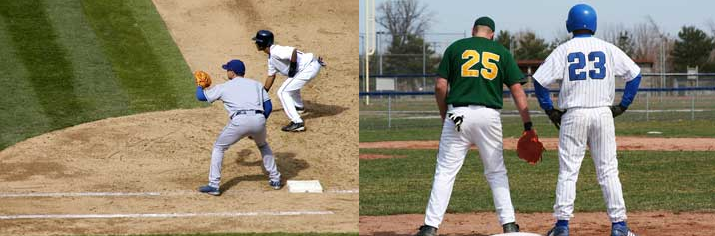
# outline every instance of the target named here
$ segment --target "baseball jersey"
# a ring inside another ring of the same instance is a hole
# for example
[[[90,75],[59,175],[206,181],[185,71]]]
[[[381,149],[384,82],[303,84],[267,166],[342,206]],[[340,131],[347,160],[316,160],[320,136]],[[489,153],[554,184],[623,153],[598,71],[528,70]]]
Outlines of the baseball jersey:
[[[448,80],[449,84],[449,89],[446,100],[446,104],[459,105],[481,105],[492,108],[501,109],[503,105],[503,84],[510,86],[521,81],[524,76],[508,50],[499,43],[482,37],[472,37],[459,40],[451,44],[445,51],[438,70],[439,76]]]
[[[237,77],[222,84],[219,84],[209,89],[204,89],[204,94],[209,103],[218,100],[222,100],[225,108],[230,115],[239,110],[258,110],[263,111],[263,103],[271,99],[261,84],[255,80]]]
[[[268,75],[271,76],[280,73],[287,76],[289,71],[290,61],[294,48],[295,47],[275,45],[270,46],[270,54],[268,60]],[[297,71],[300,71],[308,65],[313,59],[313,53],[304,53],[300,51],[297,51],[297,64],[298,66]]]
[[[628,82],[640,74],[640,67],[615,45],[594,37],[575,37],[556,48],[532,76],[540,84],[545,87],[559,79],[562,79],[558,102],[559,108],[564,109],[582,107],[586,108],[612,106],[615,94],[615,76],[621,76]]]

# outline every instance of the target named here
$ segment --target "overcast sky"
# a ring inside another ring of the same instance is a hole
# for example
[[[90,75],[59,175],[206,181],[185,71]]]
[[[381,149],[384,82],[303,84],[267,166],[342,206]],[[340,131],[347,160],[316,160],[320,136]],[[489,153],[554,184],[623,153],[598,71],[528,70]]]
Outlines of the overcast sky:
[[[693,25],[711,34],[708,22],[715,22],[715,1],[699,0],[610,0],[588,1],[551,0],[547,1],[525,0],[497,0],[491,1],[469,0],[416,0],[428,5],[428,9],[433,12],[433,21],[428,32],[435,33],[469,33],[475,19],[481,16],[491,16],[495,21],[497,31],[506,29],[512,32],[528,29],[533,30],[538,36],[550,41],[558,36],[566,33],[565,22],[568,11],[573,5],[580,3],[588,3],[596,9],[599,29],[621,25],[627,28],[635,24],[647,22],[648,15],[660,26],[663,31],[672,37],[676,37],[678,32],[683,25]],[[364,33],[364,0],[360,0],[360,33]],[[387,0],[375,0],[376,6]],[[450,41],[454,39],[433,39],[439,41]],[[452,36],[457,38],[462,35]]]

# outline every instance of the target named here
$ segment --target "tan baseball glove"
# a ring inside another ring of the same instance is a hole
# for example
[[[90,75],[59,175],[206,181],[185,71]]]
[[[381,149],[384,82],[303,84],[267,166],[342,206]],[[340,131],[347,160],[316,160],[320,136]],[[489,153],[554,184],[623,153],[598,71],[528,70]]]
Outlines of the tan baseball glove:
[[[212,82],[212,81],[208,73],[199,70],[199,71],[194,72],[194,77],[197,85],[203,87],[201,88],[206,88],[210,86]]]
[[[543,151],[544,151],[544,147],[542,143],[538,139],[536,132],[533,129],[531,130],[524,131],[517,144],[517,151],[519,158],[523,159],[532,165],[536,163],[541,160]]]

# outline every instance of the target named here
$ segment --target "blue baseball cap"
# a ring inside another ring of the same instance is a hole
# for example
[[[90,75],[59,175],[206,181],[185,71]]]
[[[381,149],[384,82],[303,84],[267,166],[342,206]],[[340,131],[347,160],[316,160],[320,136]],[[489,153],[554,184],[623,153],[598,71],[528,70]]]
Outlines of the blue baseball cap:
[[[235,59],[233,60],[232,60],[223,65],[222,66],[223,69],[232,71],[237,74],[245,74],[245,67],[244,63],[241,60]]]

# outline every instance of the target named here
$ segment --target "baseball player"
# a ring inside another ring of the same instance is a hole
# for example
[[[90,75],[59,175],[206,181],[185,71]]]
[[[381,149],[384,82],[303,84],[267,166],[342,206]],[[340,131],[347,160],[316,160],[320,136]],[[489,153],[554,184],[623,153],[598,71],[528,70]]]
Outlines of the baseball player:
[[[196,98],[201,101],[207,101],[211,103],[217,100],[223,101],[224,107],[228,112],[230,120],[217,138],[212,151],[208,185],[200,187],[198,191],[217,196],[221,194],[219,187],[224,152],[232,145],[244,137],[252,138],[261,153],[265,170],[269,173],[269,185],[276,190],[281,188],[280,174],[277,168],[272,151],[266,140],[266,121],[272,110],[272,103],[262,84],[254,80],[243,78],[245,71],[244,63],[239,60],[232,60],[221,67],[227,71],[228,81],[208,89],[197,85]]]
[[[526,97],[520,83],[524,77],[509,51],[497,42],[493,41],[495,25],[490,17],[480,17],[473,24],[472,37],[459,40],[451,44],[445,51],[438,70],[439,78],[436,79],[435,94],[441,117],[444,121],[440,141],[434,180],[425,216],[424,224],[416,235],[421,236],[436,235],[437,229],[442,221],[450,199],[456,175],[460,170],[470,146],[475,143],[478,148],[480,157],[484,165],[484,174],[491,188],[497,215],[505,233],[518,232],[519,228],[515,221],[514,209],[512,205],[507,174],[503,159],[502,129],[499,110],[503,107],[503,85],[509,86],[524,124],[524,129],[531,131],[532,125],[528,111]]]
[[[540,105],[555,125],[560,128],[559,137],[559,171],[554,208],[554,213],[557,223],[546,235],[553,236],[564,236],[569,235],[568,223],[573,213],[577,179],[586,148],[590,146],[592,156],[612,227],[611,235],[616,236],[634,235],[626,225],[626,210],[619,177],[614,126],[614,117],[624,113],[634,99],[641,79],[640,68],[622,51],[617,47],[593,36],[596,30],[597,22],[596,12],[591,6],[584,4],[577,4],[570,9],[566,25],[568,32],[573,33],[573,38],[556,48],[533,75],[535,88]],[[554,108],[548,91],[545,87],[557,81],[562,78],[558,104],[563,111]],[[627,81],[621,103],[613,106],[616,76],[622,77]]]
[[[291,122],[280,130],[290,132],[296,132],[305,131],[304,121],[301,119],[300,114],[305,112],[305,107],[300,94],[301,88],[317,75],[321,68],[325,64],[320,57],[316,57],[311,53],[304,53],[293,47],[287,46],[282,46],[274,44],[274,37],[273,33],[267,30],[259,30],[256,35],[252,39],[255,43],[258,50],[268,54],[268,75],[265,81],[265,88],[268,92],[273,84],[277,72],[288,77],[276,92],[282,104],[284,111]]]

